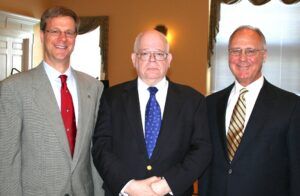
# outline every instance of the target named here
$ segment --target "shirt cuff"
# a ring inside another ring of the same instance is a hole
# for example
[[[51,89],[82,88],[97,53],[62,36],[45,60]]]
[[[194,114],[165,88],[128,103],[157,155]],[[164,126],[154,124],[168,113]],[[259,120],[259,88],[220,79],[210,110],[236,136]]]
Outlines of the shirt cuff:
[[[124,187],[122,188],[120,194],[119,192],[119,196],[128,196],[127,192],[126,194],[125,191],[126,187],[134,180],[130,180],[130,181],[126,183]]]

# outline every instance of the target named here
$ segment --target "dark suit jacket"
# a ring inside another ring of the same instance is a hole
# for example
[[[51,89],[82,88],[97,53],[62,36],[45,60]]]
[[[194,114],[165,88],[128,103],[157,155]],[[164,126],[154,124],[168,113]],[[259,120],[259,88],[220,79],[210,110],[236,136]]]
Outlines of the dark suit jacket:
[[[300,108],[299,97],[293,94],[280,89],[272,85],[265,80],[256,102],[249,120],[245,129],[244,135],[233,160],[231,164],[229,162],[226,149],[225,115],[227,102],[229,95],[233,85],[221,91],[211,95],[207,99],[209,124],[211,132],[214,153],[210,168],[203,179],[200,182],[200,196],[300,196]]]
[[[148,159],[144,138],[138,98],[137,79],[111,88],[105,91],[101,99],[98,120],[93,139],[93,147],[92,152],[95,165],[100,174],[104,180],[104,188],[107,195],[117,195],[128,181],[132,179],[144,179],[153,176],[164,176],[175,195],[191,195],[192,191],[192,185],[195,179],[200,176],[208,165],[211,158],[211,146],[207,122],[205,98],[202,95],[189,87],[169,82],[169,85],[162,125],[156,146],[151,159]],[[152,170],[147,170],[147,166],[151,166]]]

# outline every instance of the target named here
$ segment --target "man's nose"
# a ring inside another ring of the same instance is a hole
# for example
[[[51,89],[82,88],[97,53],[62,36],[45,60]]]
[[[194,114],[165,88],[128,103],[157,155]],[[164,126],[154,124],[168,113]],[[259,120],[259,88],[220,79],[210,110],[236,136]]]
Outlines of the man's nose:
[[[151,62],[155,62],[156,60],[154,53],[150,53],[149,60]]]

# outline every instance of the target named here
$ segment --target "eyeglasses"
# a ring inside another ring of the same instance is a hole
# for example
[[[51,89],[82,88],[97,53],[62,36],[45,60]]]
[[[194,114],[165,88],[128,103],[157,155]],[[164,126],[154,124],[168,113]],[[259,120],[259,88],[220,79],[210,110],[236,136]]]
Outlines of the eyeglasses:
[[[141,53],[136,53],[136,54],[140,60],[141,59],[143,61],[148,61],[151,57],[152,55],[156,61],[162,61],[166,59],[168,55],[168,53],[162,52],[139,52]]]
[[[61,31],[57,29],[49,29],[51,30],[46,30],[44,31],[50,34],[50,35],[54,37],[58,37],[62,35],[63,34],[68,38],[73,38],[78,34],[74,31],[69,30],[67,31]]]
[[[244,50],[244,54],[248,57],[251,57],[256,56],[259,52],[264,51],[265,51],[265,49],[261,49],[249,48],[244,49],[238,48],[232,48],[228,49],[229,54],[232,56],[241,56],[243,53]]]

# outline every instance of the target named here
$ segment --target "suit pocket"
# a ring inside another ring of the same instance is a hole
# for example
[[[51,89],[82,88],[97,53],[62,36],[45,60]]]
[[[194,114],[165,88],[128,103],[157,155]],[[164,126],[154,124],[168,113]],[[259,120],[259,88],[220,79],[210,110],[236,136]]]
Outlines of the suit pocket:
[[[85,183],[84,187],[86,195],[93,196],[94,194],[94,186],[92,181],[90,180],[89,179],[87,183]]]

